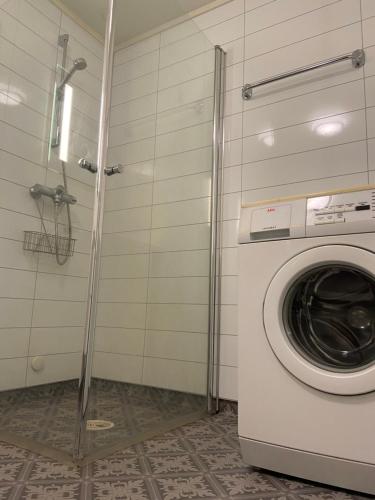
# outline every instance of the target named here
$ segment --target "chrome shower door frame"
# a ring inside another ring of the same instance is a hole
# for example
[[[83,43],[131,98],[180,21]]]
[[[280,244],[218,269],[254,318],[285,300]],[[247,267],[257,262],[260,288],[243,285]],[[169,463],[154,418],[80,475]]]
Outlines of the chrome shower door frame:
[[[107,159],[112,80],[114,48],[115,25],[114,21],[116,0],[107,0],[107,15],[104,48],[103,69],[99,124],[97,159],[97,175],[96,179],[91,244],[89,279],[84,342],[82,357],[81,375],[79,384],[77,421],[74,451],[74,459],[79,460],[83,459],[91,380],[95,334],[100,268],[104,208],[105,186],[105,171]]]
[[[224,147],[224,127],[223,123],[224,113],[225,71],[226,52],[217,44],[214,49],[215,53],[214,82],[213,127],[211,183],[211,200],[210,213],[211,217],[210,248],[209,289],[208,334],[208,363],[207,386],[207,409],[210,415],[219,411],[219,365],[220,333],[220,312],[221,292],[220,287],[221,265],[221,248],[222,214],[223,159]]]

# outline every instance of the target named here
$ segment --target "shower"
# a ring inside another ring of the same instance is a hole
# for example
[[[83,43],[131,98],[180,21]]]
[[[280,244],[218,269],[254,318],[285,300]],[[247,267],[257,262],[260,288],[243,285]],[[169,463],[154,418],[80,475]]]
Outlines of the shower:
[[[76,203],[77,199],[68,193],[68,184],[66,170],[66,163],[68,159],[68,149],[72,108],[72,88],[66,85],[72,78],[76,71],[81,71],[87,68],[87,63],[85,59],[81,57],[74,59],[72,67],[67,71],[66,69],[69,34],[64,34],[59,36],[58,41],[58,46],[62,48],[62,60],[61,65],[60,82],[56,81],[55,87],[50,142],[51,148],[55,149],[59,148],[58,152],[62,170],[63,184],[53,188],[37,184],[30,188],[30,194],[35,199],[39,213],[42,222],[44,245],[49,248],[49,253],[55,254],[58,265],[64,265],[73,252],[74,241],[72,237],[72,226],[70,205]],[[43,219],[42,211],[37,202],[42,196],[46,196],[52,199],[54,203],[54,222],[55,230],[53,235],[48,234]],[[59,236],[59,216],[63,207],[66,207],[68,227],[68,234],[67,238]],[[37,244],[40,245],[41,239]],[[65,251],[61,251],[64,247]]]
[[[57,93],[58,95],[63,93],[63,89],[65,85],[69,82],[72,77],[77,70],[79,71],[83,70],[87,68],[87,63],[85,59],[83,58],[78,58],[73,61],[73,65],[71,69],[66,74],[57,88]]]

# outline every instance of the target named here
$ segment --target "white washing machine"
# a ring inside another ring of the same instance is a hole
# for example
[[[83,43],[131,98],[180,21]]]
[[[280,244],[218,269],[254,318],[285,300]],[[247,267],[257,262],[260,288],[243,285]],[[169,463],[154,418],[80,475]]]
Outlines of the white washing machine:
[[[367,185],[366,189],[257,204],[242,209],[240,225],[239,336],[239,435],[244,459],[250,465],[366,493],[375,494],[375,232],[375,187]]]

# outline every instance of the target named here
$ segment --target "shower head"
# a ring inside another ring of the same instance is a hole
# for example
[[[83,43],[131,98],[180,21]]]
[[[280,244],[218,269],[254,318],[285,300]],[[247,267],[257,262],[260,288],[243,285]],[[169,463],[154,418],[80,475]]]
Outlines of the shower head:
[[[74,73],[78,70],[82,70],[86,69],[87,65],[86,59],[82,58],[78,58],[73,61],[73,65],[71,69],[67,72],[64,78],[58,87],[58,92],[62,92],[62,90],[65,84],[70,80]]]

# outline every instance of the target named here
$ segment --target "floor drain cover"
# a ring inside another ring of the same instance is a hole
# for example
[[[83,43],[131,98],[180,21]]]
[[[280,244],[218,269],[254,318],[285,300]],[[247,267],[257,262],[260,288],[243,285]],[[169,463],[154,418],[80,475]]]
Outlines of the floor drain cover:
[[[110,421],[102,420],[88,420],[87,423],[87,430],[90,431],[97,431],[106,430],[114,427],[114,423]]]

